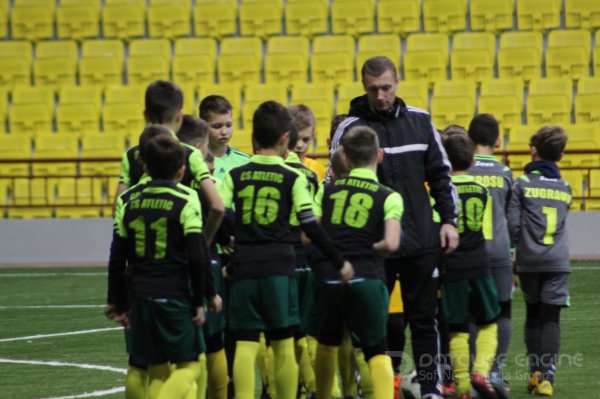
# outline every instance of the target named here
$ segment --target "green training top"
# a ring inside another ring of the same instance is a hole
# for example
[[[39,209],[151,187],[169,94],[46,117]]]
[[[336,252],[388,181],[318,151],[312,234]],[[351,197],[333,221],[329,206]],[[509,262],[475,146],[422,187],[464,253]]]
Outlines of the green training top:
[[[385,220],[390,219],[400,220],[404,211],[402,198],[400,194],[379,183],[375,172],[365,168],[357,168],[350,171],[349,176],[321,186],[315,198],[315,214],[321,218],[321,224],[339,250],[353,265],[356,277],[364,277],[385,279],[383,259],[373,248],[373,244],[383,239],[384,235]],[[339,279],[339,274],[324,257],[320,257],[314,268],[317,276],[322,279]]]
[[[250,156],[232,147],[228,146],[226,151],[224,155],[220,157],[214,156],[214,169],[213,174],[218,180],[223,180],[228,172],[234,168],[240,166],[247,164],[250,160]]]

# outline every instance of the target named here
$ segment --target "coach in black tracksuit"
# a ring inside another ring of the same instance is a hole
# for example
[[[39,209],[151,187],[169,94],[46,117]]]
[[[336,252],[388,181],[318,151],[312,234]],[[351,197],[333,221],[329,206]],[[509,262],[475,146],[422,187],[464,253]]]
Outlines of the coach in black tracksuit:
[[[388,277],[388,290],[392,290],[396,275],[400,276],[405,312],[405,319],[410,325],[413,344],[413,354],[423,398],[438,398],[440,379],[436,362],[432,361],[439,352],[439,339],[435,322],[438,267],[442,249],[449,253],[458,245],[458,235],[456,231],[456,219],[458,212],[456,191],[450,180],[451,168],[437,132],[427,111],[408,106],[399,98],[395,96],[398,80],[396,69],[392,61],[385,57],[375,57],[366,61],[362,69],[362,77],[366,94],[351,101],[349,116],[339,126],[332,140],[331,153],[336,150],[344,133],[355,125],[367,125],[376,131],[385,156],[378,169],[378,176],[381,183],[399,192],[404,200],[405,212],[401,220],[403,230],[400,249],[394,256],[386,260],[386,273]],[[440,214],[441,224],[434,223],[429,199],[425,182],[429,188],[429,193],[435,201],[435,210]],[[403,343],[401,348],[390,346],[391,350],[403,350]],[[391,342],[395,337],[387,337]]]

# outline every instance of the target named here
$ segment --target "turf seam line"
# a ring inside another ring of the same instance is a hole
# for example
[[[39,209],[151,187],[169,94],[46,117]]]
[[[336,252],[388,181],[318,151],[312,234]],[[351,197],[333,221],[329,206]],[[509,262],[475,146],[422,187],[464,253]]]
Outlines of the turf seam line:
[[[60,276],[60,277],[64,276],[87,277],[103,277],[107,276],[107,272],[67,272],[61,273],[57,272],[55,273],[0,273],[0,278],[7,278],[30,277],[56,277]]]
[[[106,305],[16,305],[12,306],[0,306],[0,310],[19,309],[76,309],[99,308],[104,308]]]
[[[109,327],[111,328],[106,328],[86,330],[66,332],[61,333],[45,334],[35,335],[31,336],[8,338],[0,339],[0,342],[12,342],[17,341],[37,339],[53,337],[69,336],[74,335],[88,334],[92,333],[112,331],[116,330],[120,330],[124,327]]]

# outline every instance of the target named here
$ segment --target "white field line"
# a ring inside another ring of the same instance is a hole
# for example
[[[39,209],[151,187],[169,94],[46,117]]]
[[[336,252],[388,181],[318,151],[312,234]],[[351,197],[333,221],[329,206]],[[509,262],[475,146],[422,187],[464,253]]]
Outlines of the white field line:
[[[61,273],[55,272],[57,273],[46,272],[48,273],[0,273],[0,278],[11,278],[34,277],[55,277],[64,276],[87,277],[92,277],[107,276],[107,272],[87,272],[89,273],[81,272],[67,272]]]
[[[571,270],[600,270],[600,266],[574,266],[576,267],[571,267]]]
[[[54,361],[23,360],[17,359],[0,358],[0,363],[36,365],[56,367],[73,367],[78,368],[113,372],[125,375],[127,372],[127,369],[108,366],[89,364],[73,363]],[[112,387],[114,388],[103,390],[99,390],[91,392],[87,392],[82,394],[54,397],[49,397],[44,399],[74,399],[85,398],[100,397],[125,391],[123,387]]]
[[[44,334],[29,336],[0,339],[0,343],[3,342],[12,342],[17,341],[39,339],[44,338],[77,335],[94,333],[112,331],[116,330],[120,330],[124,327],[111,327],[109,328],[96,329],[66,332],[62,333]]]
[[[105,305],[17,305],[13,306],[0,306],[0,310],[5,309],[76,309],[99,308],[104,308]]]

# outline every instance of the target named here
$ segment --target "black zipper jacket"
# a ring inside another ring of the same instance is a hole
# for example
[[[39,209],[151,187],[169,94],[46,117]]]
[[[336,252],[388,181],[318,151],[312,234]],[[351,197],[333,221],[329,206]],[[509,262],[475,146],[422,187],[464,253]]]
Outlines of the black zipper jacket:
[[[396,98],[394,109],[385,113],[374,112],[368,104],[367,96],[363,95],[351,101],[349,117],[341,122],[332,140],[331,153],[337,149],[344,134],[353,126],[364,125],[371,127],[377,132],[380,144],[385,154],[383,162],[378,168],[378,176],[381,183],[399,192],[404,200],[404,214],[401,221],[403,230],[400,248],[396,255],[400,257],[417,255],[439,251],[439,225],[433,221],[432,208],[425,183],[427,183],[431,197],[435,200],[434,208],[439,213],[441,222],[455,225],[458,213],[456,189],[450,179],[451,167],[437,131],[432,123],[429,113],[424,110],[407,106],[401,98]]]

